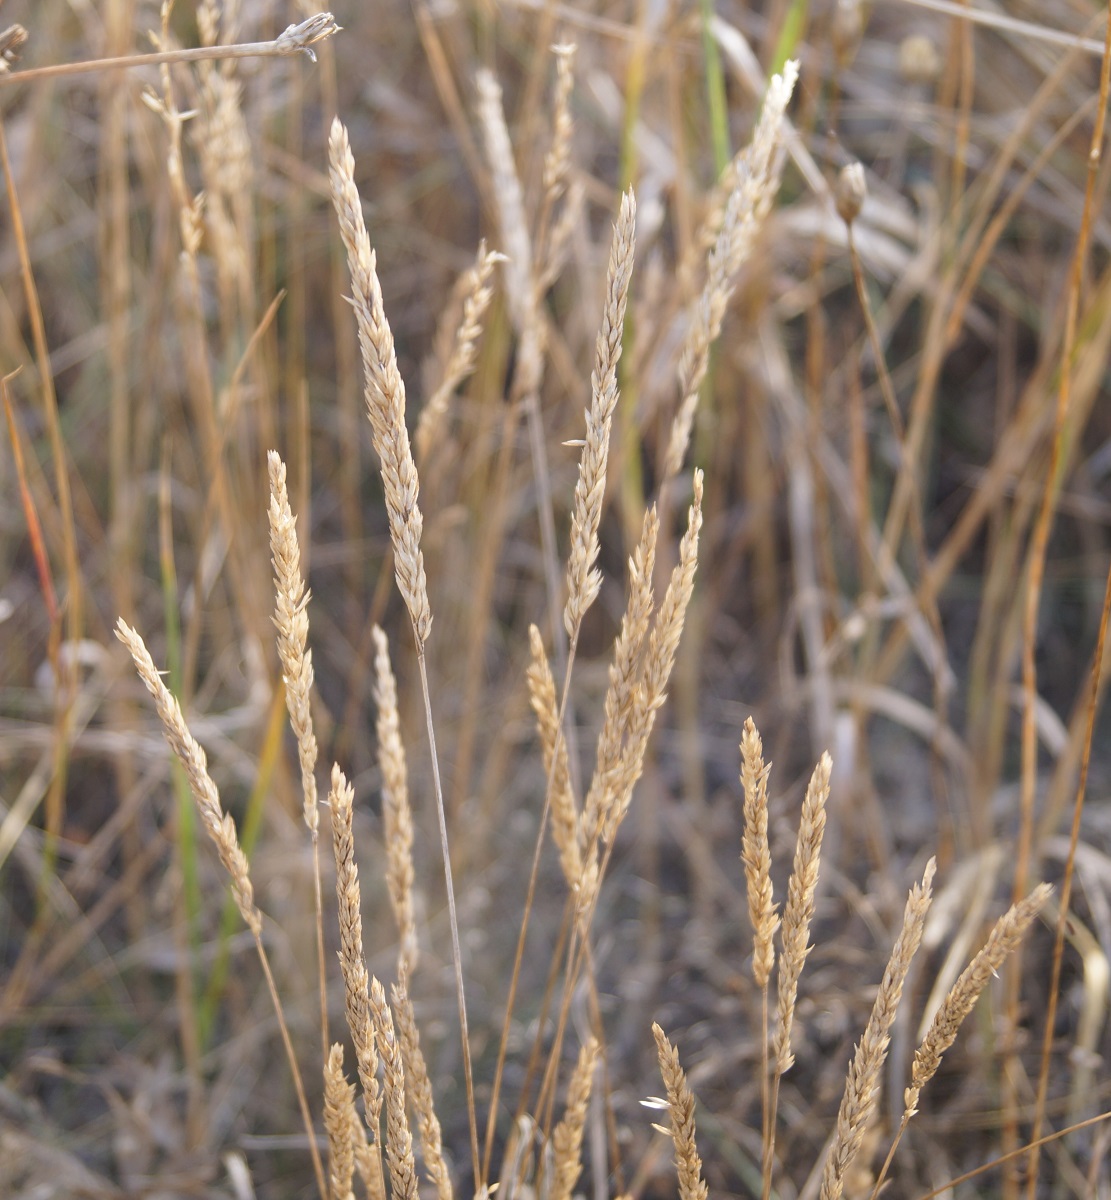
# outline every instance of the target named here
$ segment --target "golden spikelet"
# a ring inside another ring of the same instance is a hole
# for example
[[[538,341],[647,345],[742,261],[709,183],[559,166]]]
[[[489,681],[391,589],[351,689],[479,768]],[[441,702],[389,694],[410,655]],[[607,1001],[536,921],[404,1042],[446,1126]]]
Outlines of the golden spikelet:
[[[223,811],[217,788],[208,772],[205,752],[190,734],[176,699],[162,681],[141,636],[121,618],[117,622],[117,637],[128,649],[141,679],[154,700],[166,739],[185,771],[203,824],[216,847],[221,861],[231,879],[233,895],[241,916],[256,938],[261,934],[262,917],[254,901],[247,860],[239,844],[235,826],[231,816]]]
[[[696,1146],[695,1129],[695,1099],[689,1088],[677,1053],[658,1024],[653,1023],[652,1030],[656,1043],[662,1078],[666,1089],[671,1125],[671,1134],[675,1148],[680,1200],[706,1200],[709,1191],[702,1177],[702,1162]]]
[[[749,914],[754,936],[753,973],[758,988],[767,987],[774,965],[774,935],[779,923],[773,898],[770,849],[768,837],[768,814],[767,785],[771,764],[764,764],[762,740],[750,716],[746,721],[740,745],[742,763],[741,780],[744,796],[744,830],[742,846],[742,859],[745,869]]]
[[[365,378],[365,398],[376,453],[379,457],[399,589],[410,615],[418,643],[422,648],[430,633],[432,618],[428,597],[423,555],[420,546],[423,520],[418,501],[419,481],[405,422],[405,387],[398,369],[392,333],[385,315],[375,256],[365,227],[347,131],[337,118],[332,124],[329,145],[331,192],[347,257]]]
[[[809,931],[814,912],[814,899],[819,873],[821,844],[826,822],[826,802],[829,792],[832,761],[826,752],[813,773],[805,795],[793,867],[781,924],[781,949],[777,982],[777,1024],[774,1041],[777,1074],[784,1074],[792,1066],[791,1036],[799,978],[809,950]]]
[[[372,631],[375,647],[375,675],[374,696],[377,709],[377,735],[382,776],[383,818],[386,853],[386,882],[400,938],[399,958],[409,972],[415,970],[419,956],[413,900],[414,867],[412,857],[413,829],[408,787],[407,761],[400,731],[396,680],[392,672],[387,637],[377,624]]]
[[[919,946],[932,896],[932,882],[936,865],[931,857],[926,867],[922,882],[913,886],[905,907],[902,926],[886,968],[866,1028],[850,1065],[833,1139],[824,1167],[820,1193],[821,1200],[839,1200],[843,1193],[846,1176],[863,1143],[875,1113],[890,1036],[910,964]]]

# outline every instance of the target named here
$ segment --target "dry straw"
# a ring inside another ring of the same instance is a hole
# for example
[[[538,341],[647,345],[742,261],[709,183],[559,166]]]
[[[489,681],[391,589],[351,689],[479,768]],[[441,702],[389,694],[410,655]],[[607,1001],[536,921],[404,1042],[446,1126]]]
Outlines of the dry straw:
[[[423,522],[418,502],[419,482],[405,421],[405,387],[398,368],[392,333],[384,312],[382,292],[354,178],[354,162],[346,129],[337,119],[332,123],[329,146],[331,192],[347,257],[365,376],[365,400],[372,429],[374,448],[379,457],[399,589],[409,612],[418,642],[422,647],[430,633],[432,617],[428,599],[423,555],[420,546]]]

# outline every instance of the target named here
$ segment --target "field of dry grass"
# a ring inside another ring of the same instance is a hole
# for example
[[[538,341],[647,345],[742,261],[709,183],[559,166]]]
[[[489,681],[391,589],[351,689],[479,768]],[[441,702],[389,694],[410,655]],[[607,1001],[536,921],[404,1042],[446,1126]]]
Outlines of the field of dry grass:
[[[1107,220],[1107,12],[1075,1],[809,0],[550,3],[545,0],[346,0],[327,15],[291,0],[7,0],[0,9],[0,369],[6,433],[0,462],[0,1198],[129,1197],[554,1200],[896,1197],[1110,1198],[1111,728],[1102,712],[1111,537],[1111,225]]]

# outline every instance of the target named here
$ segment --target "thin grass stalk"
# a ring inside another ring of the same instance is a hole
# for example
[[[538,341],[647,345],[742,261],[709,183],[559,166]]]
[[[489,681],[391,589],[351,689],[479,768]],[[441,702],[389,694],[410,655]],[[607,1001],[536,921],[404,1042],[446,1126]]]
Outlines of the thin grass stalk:
[[[53,652],[55,765],[44,803],[44,833],[43,871],[38,892],[39,918],[45,915],[46,881],[53,873],[58,838],[63,828],[69,748],[77,686],[76,659],[59,654],[63,623],[69,643],[76,646],[83,635],[84,599],[67,454],[63,435],[40,298],[34,276],[19,199],[8,150],[4,122],[0,118],[0,163],[3,167],[10,216],[33,343],[46,425],[54,468],[54,481],[61,518],[62,550],[67,589],[64,619],[60,610],[53,625],[56,632],[50,643]]]
[[[290,507],[286,484],[286,468],[278,453],[270,451],[267,457],[270,486],[270,502],[268,513],[276,602],[274,618],[286,700],[291,726],[297,743],[303,796],[303,817],[311,836],[320,1024],[323,1060],[327,1062],[330,1051],[324,942],[322,888],[320,866],[318,797],[315,773],[318,751],[311,713],[311,696],[314,677],[311,649],[307,648],[308,623],[307,608],[309,597],[300,568],[300,551],[295,518]]]
[[[110,57],[79,62],[57,63],[0,75],[0,88],[27,82],[39,82],[46,79],[130,68],[244,58],[279,57],[302,52],[315,62],[314,44],[341,30],[330,13],[319,13],[289,27],[276,38],[269,41],[228,45],[219,45]]]
[[[270,994],[293,1079],[321,1200],[328,1200],[327,1185],[301,1075],[267,954],[261,937],[262,917],[254,901],[247,860],[240,847],[233,819],[223,811],[217,789],[208,771],[205,753],[189,732],[176,699],[162,681],[142,637],[120,617],[117,623],[117,636],[129,651],[142,681],[154,700],[167,742],[188,776],[200,816],[231,879],[233,892],[242,917],[251,931]]]
[[[400,730],[396,681],[392,671],[386,634],[376,624],[371,631],[375,646],[375,673],[374,696],[377,709],[376,727],[382,776],[383,820],[386,849],[386,882],[399,934],[399,974],[411,974],[417,967],[419,952],[413,901],[414,868],[412,859],[413,827],[409,797],[407,763]]]
[[[1035,1142],[1018,1148],[993,1158],[989,1161],[971,1170],[951,1179],[916,1198],[916,1200],[931,1200],[942,1195],[952,1195],[955,1189],[964,1183],[1036,1149],[1039,1149],[1062,1138],[1111,1120],[1111,1109],[1042,1137]]]
[[[881,1075],[894,1022],[911,962],[920,944],[932,895],[932,881],[937,865],[932,857],[926,866],[921,884],[913,885],[905,907],[902,926],[889,960],[865,1030],[851,1063],[832,1144],[826,1159],[820,1190],[821,1200],[840,1200],[846,1174],[861,1148],[866,1133],[874,1117],[881,1085]]]
[[[1109,568],[1095,651],[1092,664],[1085,736],[1070,833],[1068,850],[1063,875],[1054,943],[1034,1113],[1030,1139],[1032,1143],[1027,1171],[1028,1180],[1037,1181],[1040,1151],[1037,1146],[1044,1120],[1059,993],[1065,938],[1069,920],[1069,912],[1077,846],[1079,842],[1101,679],[1102,666],[1109,620],[1111,616],[1111,568]]]
[[[1018,842],[1016,853],[1013,899],[1017,902],[1027,888],[1033,845],[1035,796],[1037,779],[1037,680],[1036,653],[1040,604],[1049,540],[1061,485],[1060,470],[1072,389],[1073,355],[1078,331],[1080,299],[1094,216],[1096,189],[1102,157],[1108,95],[1111,90],[1111,8],[1109,4],[1099,87],[1099,101],[1091,139],[1081,223],[1071,266],[1059,370],[1060,374],[1048,469],[1032,540],[1023,609],[1022,668],[1023,713],[1021,739],[1022,761]],[[1017,1140],[1019,1100],[1013,1081],[1018,1072],[1004,1069],[1004,1148]],[[1006,1014],[1013,1027],[1018,1025],[1023,950],[1019,944],[1008,968],[1006,984]],[[1027,1196],[1033,1200],[1036,1186],[1036,1172],[1027,1180]],[[1032,1152],[1029,1167],[1036,1168],[1039,1158]]]

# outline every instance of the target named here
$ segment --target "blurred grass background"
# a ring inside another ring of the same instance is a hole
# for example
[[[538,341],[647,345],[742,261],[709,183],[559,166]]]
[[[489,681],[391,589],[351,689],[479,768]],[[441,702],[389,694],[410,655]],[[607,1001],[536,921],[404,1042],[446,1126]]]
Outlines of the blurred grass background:
[[[435,386],[451,291],[483,237],[499,248],[494,198],[475,117],[475,72],[490,67],[500,81],[530,213],[540,204],[557,43],[577,43],[567,264],[543,300],[547,347],[540,409],[561,550],[578,456],[608,243],[620,186],[637,188],[638,252],[602,550],[606,584],[583,632],[572,718],[587,770],[633,541],[656,484],[675,402],[674,358],[704,252],[697,238],[720,170],[752,132],[767,73],[795,55],[803,66],[783,191],[730,307],[697,418],[693,457],[708,481],[701,567],[669,703],[597,917],[595,951],[619,1160],[609,1190],[670,1195],[669,1149],[637,1102],[659,1091],[648,1029],[657,1018],[680,1045],[697,1095],[711,1189],[746,1196],[759,1165],[757,997],[745,971],[737,739],[751,712],[773,760],[773,846],[785,865],[805,775],[827,747],[836,765],[818,930],[799,1009],[806,1036],[784,1098],[782,1194],[805,1196],[911,880],[933,852],[942,868],[933,938],[912,999],[921,1014],[954,940],[967,951],[1014,885],[1023,773],[1021,654],[1034,525],[1048,485],[1056,506],[1039,593],[1031,878],[1060,878],[1084,737],[1107,564],[1111,432],[1105,370],[1111,334],[1107,168],[1100,162],[1081,288],[1070,290],[1098,92],[1104,12],[1071,0],[1006,5],[1018,33],[902,2],[498,3],[488,0],[333,5],[344,32],[305,58],[172,68],[181,132],[142,98],[165,93],[156,67],[3,86],[0,107],[10,166],[0,221],[0,373],[15,372],[0,472],[0,1164],[10,1196],[230,1196],[241,1157],[260,1196],[306,1195],[312,1180],[264,993],[209,851],[195,843],[189,799],[111,632],[118,613],[137,624],[170,674],[241,831],[309,1078],[316,1080],[310,866],[272,639],[264,451],[283,452],[306,556],[323,759],[343,761],[358,794],[369,952],[395,953],[373,852],[380,834],[369,674],[376,620],[392,632],[419,827],[416,852],[429,958],[415,993],[449,1146],[465,1164],[466,1140],[446,931],[410,638],[391,580],[385,517],[363,409],[348,286],[327,192],[326,129],[337,111],[348,127],[412,412]],[[480,1103],[489,1081],[544,780],[524,688],[530,621],[550,633],[535,466],[507,393],[517,345],[499,287],[476,363],[421,471],[434,630],[429,650],[458,884]],[[996,1154],[1009,1124],[1028,1129],[1045,1011],[1049,932],[1038,931],[1020,968],[1021,1002],[1001,989],[927,1103],[897,1166],[898,1195],[916,1196]],[[1111,947],[1111,849],[1105,719],[1098,721],[1054,1043],[1048,1121],[1056,1128],[1108,1108],[1106,959]],[[7,0],[0,16],[30,33],[17,68],[146,51],[161,19],[156,3]],[[546,865],[511,1042],[510,1096],[520,1080],[564,899],[554,859]],[[222,41],[265,40],[308,13],[289,3],[179,3],[170,15],[173,39],[194,46],[215,13]],[[1055,1142],[1039,1195],[1108,1195],[1105,1130]],[[869,197],[851,229],[877,342],[871,340],[832,191],[842,166],[864,163]],[[891,1056],[890,1105],[898,1105],[916,1030],[908,1016]],[[1071,390],[1054,458],[1054,418],[1065,365]],[[1065,359],[1069,297],[1077,303],[1074,348]],[[992,1174],[989,1194],[1019,1186]]]

